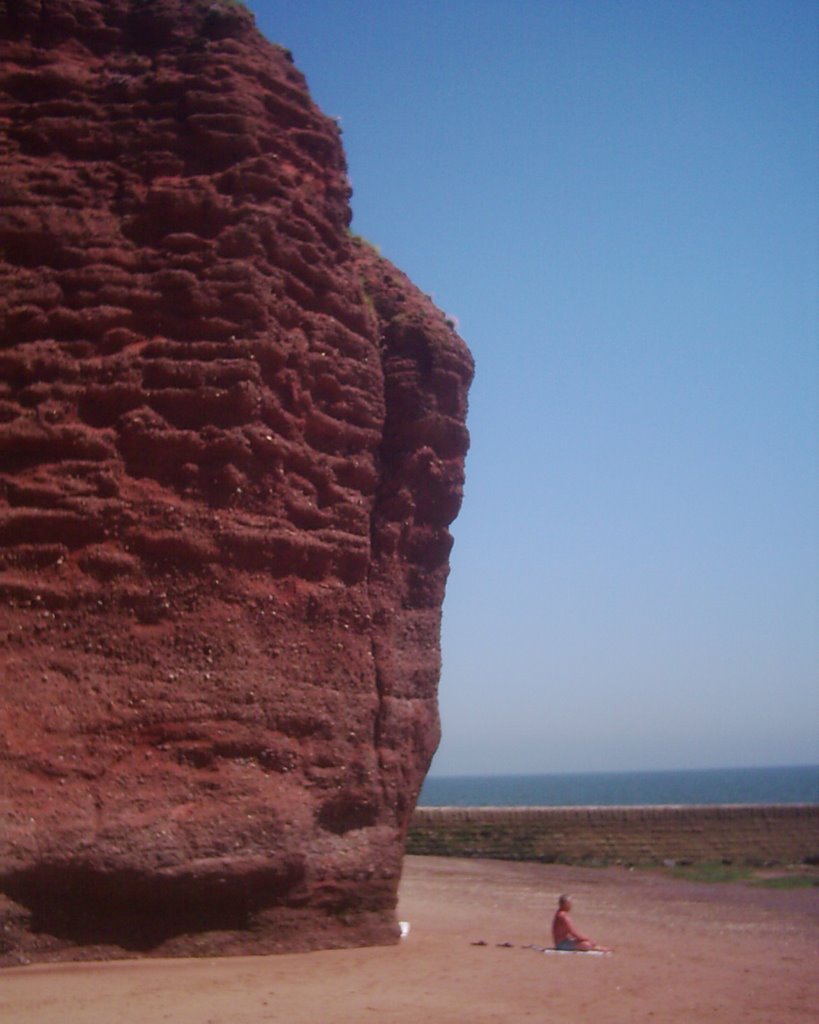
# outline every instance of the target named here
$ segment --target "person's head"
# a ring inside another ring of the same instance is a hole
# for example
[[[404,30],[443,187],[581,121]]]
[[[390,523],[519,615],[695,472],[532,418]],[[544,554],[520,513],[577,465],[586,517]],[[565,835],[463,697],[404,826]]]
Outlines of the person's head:
[[[570,910],[572,905],[572,900],[570,895],[566,894],[559,895],[559,910]]]

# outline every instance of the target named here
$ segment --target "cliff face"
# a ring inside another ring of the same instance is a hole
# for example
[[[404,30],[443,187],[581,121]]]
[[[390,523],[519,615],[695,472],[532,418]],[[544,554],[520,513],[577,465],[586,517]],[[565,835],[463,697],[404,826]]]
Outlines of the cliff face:
[[[439,624],[451,541],[447,528],[461,504],[471,358],[442,315],[402,274],[349,233],[349,190],[337,126],[317,110],[287,52],[262,40],[245,8],[231,0],[6,0],[0,7],[2,163],[0,207],[0,957],[6,962],[60,957],[267,951],[389,941],[395,937],[394,906],[406,828],[438,737]]]

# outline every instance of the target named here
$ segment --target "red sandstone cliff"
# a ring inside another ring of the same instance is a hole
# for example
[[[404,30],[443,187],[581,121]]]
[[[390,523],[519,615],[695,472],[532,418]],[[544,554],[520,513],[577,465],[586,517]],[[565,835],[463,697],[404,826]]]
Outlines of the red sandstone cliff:
[[[461,504],[470,356],[443,316],[401,273],[349,234],[349,190],[337,127],[317,110],[288,54],[260,38],[247,11],[232,0],[6,0],[0,6],[2,161],[0,216],[0,959],[261,951],[390,941],[405,830],[438,737],[439,626],[451,538],[447,528]]]

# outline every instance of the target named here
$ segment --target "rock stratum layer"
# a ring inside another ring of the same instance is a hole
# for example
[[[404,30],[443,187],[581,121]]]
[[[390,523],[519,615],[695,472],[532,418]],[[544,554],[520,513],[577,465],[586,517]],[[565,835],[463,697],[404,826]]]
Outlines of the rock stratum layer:
[[[448,527],[461,505],[471,358],[449,322],[398,270],[349,234],[349,190],[338,127],[317,110],[287,52],[262,40],[244,6],[228,0],[7,0],[0,4],[2,163],[0,230],[0,658],[0,956],[6,961],[127,955],[258,952],[392,941],[396,936],[394,909],[407,825],[438,737],[439,624],[451,543]]]

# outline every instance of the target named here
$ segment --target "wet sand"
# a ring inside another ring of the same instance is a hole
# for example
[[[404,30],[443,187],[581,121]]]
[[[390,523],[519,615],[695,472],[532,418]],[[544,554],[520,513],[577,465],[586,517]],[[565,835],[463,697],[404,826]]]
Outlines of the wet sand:
[[[419,1024],[496,1024],[524,1020],[578,1024],[590,1022],[680,1024],[703,1020],[728,1024],[814,1024],[819,997],[819,888],[779,891],[745,885],[682,882],[651,872],[477,860],[408,857],[402,882],[399,916],[411,923],[410,935],[397,946],[266,957],[189,960],[148,960],[84,964],[37,965],[0,971],[0,1019],[5,1024],[299,1024]],[[549,943],[548,927],[557,893],[570,890],[575,899],[573,917],[580,928],[616,950],[611,956],[545,955],[524,947]]]

